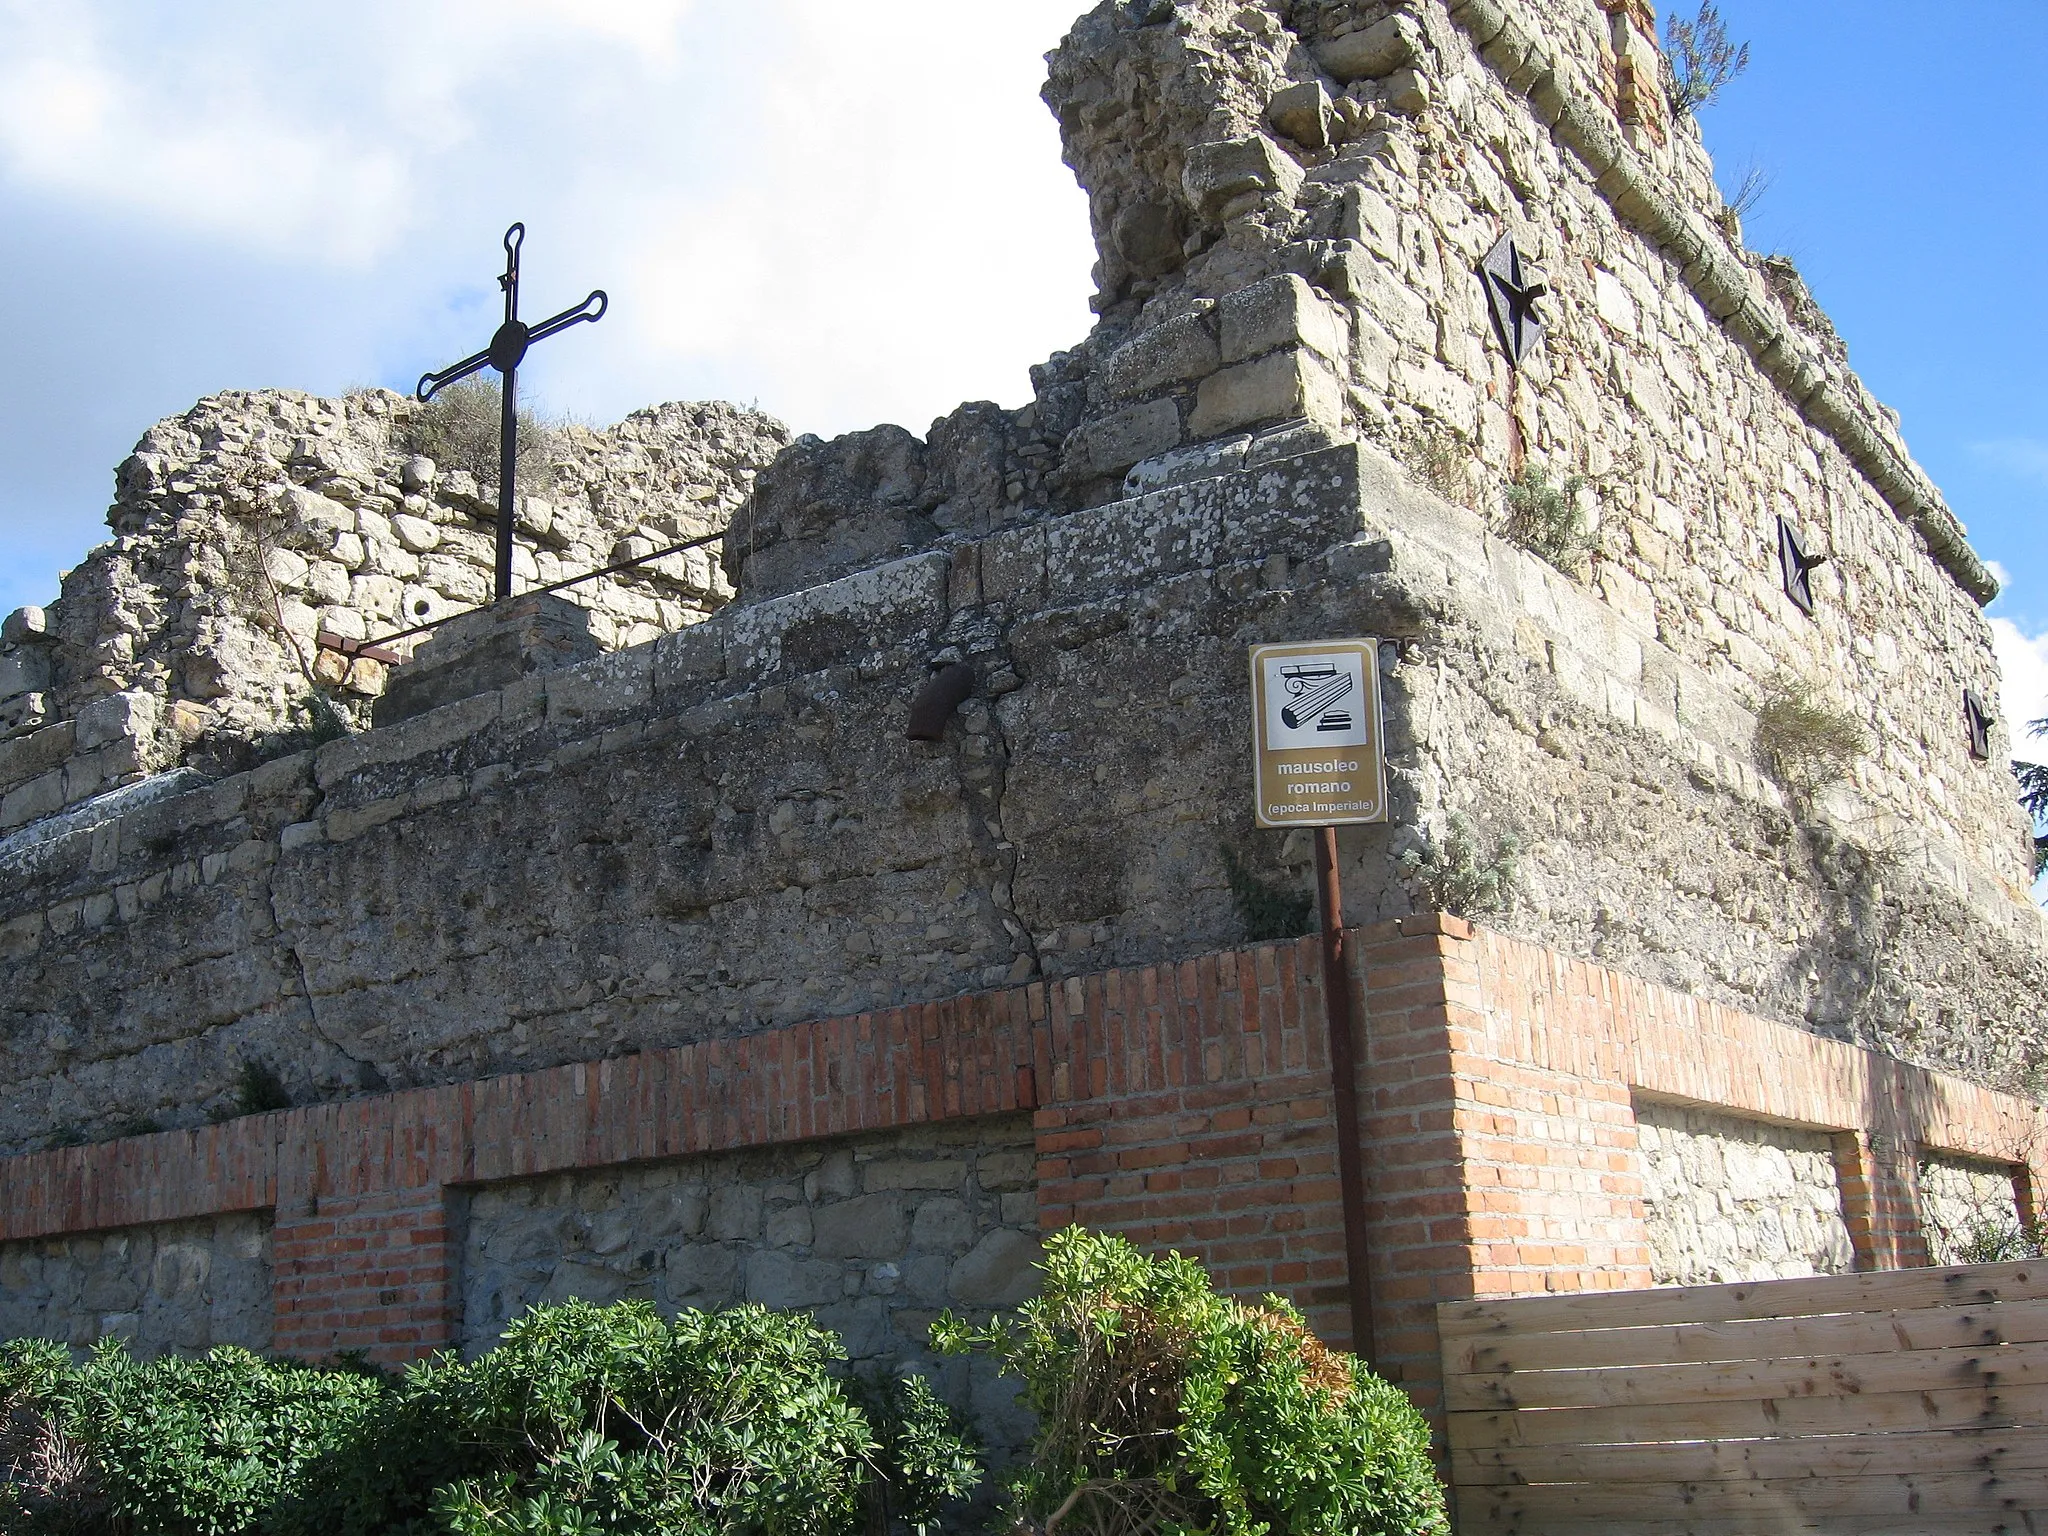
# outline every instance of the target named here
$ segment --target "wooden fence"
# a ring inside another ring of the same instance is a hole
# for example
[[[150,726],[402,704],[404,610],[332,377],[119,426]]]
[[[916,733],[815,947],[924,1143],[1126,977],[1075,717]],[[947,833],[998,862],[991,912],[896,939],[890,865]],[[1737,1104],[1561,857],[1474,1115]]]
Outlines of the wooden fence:
[[[2048,1536],[2048,1262],[2020,1263],[1779,1281],[1444,1304],[1439,1310],[1458,1536],[1766,1536],[1807,1531],[1857,1536],[1945,1536],[1949,1533]]]

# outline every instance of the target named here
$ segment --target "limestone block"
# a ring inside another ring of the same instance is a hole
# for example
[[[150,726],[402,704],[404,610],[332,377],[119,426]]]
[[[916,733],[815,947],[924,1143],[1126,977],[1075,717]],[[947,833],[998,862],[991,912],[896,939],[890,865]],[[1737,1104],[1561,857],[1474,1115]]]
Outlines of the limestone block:
[[[420,558],[397,542],[370,542],[367,547],[365,564],[373,572],[407,581],[415,580],[421,572]]]
[[[1342,363],[1349,350],[1348,325],[1300,276],[1285,272],[1224,297],[1219,304],[1221,361],[1225,364],[1239,363],[1283,347],[1305,345],[1333,363]]]
[[[637,646],[546,674],[546,704],[548,721],[555,724],[573,723],[588,717],[617,713],[645,706],[653,697],[654,644]]]
[[[131,742],[146,739],[155,731],[161,705],[154,695],[137,691],[114,694],[94,701],[79,710],[75,720],[78,750],[85,751],[125,740]]]
[[[48,651],[41,647],[23,647],[0,654],[0,700],[15,699],[25,694],[46,689],[50,682],[50,667]]]
[[[352,578],[351,589],[351,601],[354,606],[380,619],[390,619],[397,615],[403,592],[403,584],[397,576],[367,571]]]
[[[415,455],[407,460],[401,471],[401,487],[409,494],[419,494],[429,489],[436,479],[437,471],[435,461],[423,455]]]
[[[1344,397],[1342,386],[1321,359],[1306,349],[1294,348],[1227,368],[1202,382],[1189,430],[1194,437],[1207,437],[1250,426],[1302,417],[1335,428],[1343,423]]]
[[[951,1298],[962,1305],[982,1307],[1015,1307],[1037,1291],[1037,1267],[1044,1257],[1039,1238],[1006,1228],[988,1232],[975,1247],[953,1265],[947,1278]]]
[[[0,831],[8,830],[59,812],[65,804],[65,773],[57,768],[10,790],[0,800]]]
[[[0,742],[0,789],[8,788],[60,766],[76,750],[76,728],[74,722],[63,721],[26,735]]]
[[[1168,385],[1195,380],[1214,372],[1221,362],[1212,318],[1207,313],[1178,316],[1131,338],[1110,355],[1103,368],[1104,388],[1115,398],[1126,399],[1148,395]]]
[[[283,548],[271,548],[265,552],[263,562],[265,571],[270,581],[280,589],[295,588],[305,579],[309,568],[309,562],[297,553]]]
[[[1180,441],[1181,431],[1178,407],[1170,398],[1129,406],[1078,428],[1066,439],[1062,459],[1069,472],[1084,479],[1121,474],[1136,462],[1175,446]]]
[[[329,561],[323,560],[312,564],[304,573],[305,586],[309,596],[318,604],[329,606],[347,604],[350,597],[349,567],[339,560]],[[360,556],[355,564],[362,564]]]
[[[285,488],[280,498],[280,510],[292,525],[313,532],[331,536],[345,533],[353,535],[356,529],[356,512],[350,508],[302,487],[294,485]]]
[[[1317,151],[1329,146],[1332,114],[1331,99],[1320,80],[1297,82],[1278,91],[1268,103],[1267,118],[1278,130],[1306,148]]]
[[[1248,194],[1276,193],[1291,203],[1304,178],[1304,170],[1264,135],[1195,145],[1187,153],[1183,173],[1183,186],[1191,203],[1211,221],[1221,216],[1229,203]]]
[[[21,646],[47,637],[49,633],[48,618],[44,608],[28,604],[13,611],[0,624],[0,640],[9,646]]]
[[[891,1258],[901,1251],[908,1233],[901,1198],[893,1192],[879,1192],[818,1207],[814,1213],[813,1253],[826,1258]]]
[[[1385,77],[1420,55],[1423,38],[1418,24],[1408,15],[1394,14],[1360,30],[1327,41],[1314,50],[1319,66],[1341,83]]]
[[[709,622],[693,624],[664,636],[655,643],[652,680],[656,694],[662,694],[677,688],[717,680],[725,675],[724,626]]]

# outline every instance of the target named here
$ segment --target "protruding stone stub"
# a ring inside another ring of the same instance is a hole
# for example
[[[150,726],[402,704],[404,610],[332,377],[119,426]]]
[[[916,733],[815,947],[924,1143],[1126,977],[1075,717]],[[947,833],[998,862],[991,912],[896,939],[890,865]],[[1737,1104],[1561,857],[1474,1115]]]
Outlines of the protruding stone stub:
[[[441,626],[406,662],[392,671],[385,692],[374,704],[373,721],[379,727],[394,724],[450,703],[502,688],[530,674],[552,671],[597,657],[603,648],[591,630],[591,615],[585,608],[553,594],[530,594],[461,616]]]

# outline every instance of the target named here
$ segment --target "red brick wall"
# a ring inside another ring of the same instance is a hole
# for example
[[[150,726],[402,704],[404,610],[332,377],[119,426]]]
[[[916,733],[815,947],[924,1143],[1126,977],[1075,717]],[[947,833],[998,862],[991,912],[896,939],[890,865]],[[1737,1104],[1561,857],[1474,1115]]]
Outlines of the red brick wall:
[[[1146,1250],[1197,1253],[1220,1286],[1250,1298],[1278,1291],[1301,1305],[1324,1338],[1348,1346],[1350,1332],[1318,942],[1203,957],[1198,960],[1071,981],[1052,989],[1048,1037],[1055,1068],[1049,1102],[1038,1110],[1040,1219],[1048,1229],[1075,1223],[1121,1232]]]
[[[458,1288],[447,1191],[499,1180],[1028,1109],[1037,1112],[1041,1221],[1113,1227],[1149,1249],[1192,1253],[1232,1292],[1288,1294],[1333,1342],[1349,1342],[1318,943],[1307,940],[798,1026],[739,1039],[247,1118],[230,1124],[0,1160],[0,1241],[273,1208],[278,1349],[310,1355],[357,1348],[384,1362],[414,1358],[452,1339]],[[1361,999],[1372,1290],[1379,1363],[1433,1410],[1440,1394],[1434,1304],[1476,1295],[1646,1285],[1649,1277],[1631,1094],[1641,1092],[1837,1132],[1843,1191],[1860,1262],[1878,1267],[1923,1261],[1912,1168],[1922,1146],[2008,1162],[2028,1200],[2047,1170],[2048,1119],[2037,1106],[1690,998],[1450,918],[1362,930],[1351,947]]]

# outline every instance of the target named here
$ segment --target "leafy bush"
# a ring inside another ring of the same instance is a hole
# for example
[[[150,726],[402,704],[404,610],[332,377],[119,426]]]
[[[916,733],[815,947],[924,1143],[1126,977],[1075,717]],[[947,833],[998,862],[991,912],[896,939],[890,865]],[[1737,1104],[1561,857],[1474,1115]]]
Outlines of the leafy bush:
[[[1513,540],[1566,574],[1577,574],[1591,555],[1596,543],[1576,499],[1587,483],[1582,476],[1572,475],[1560,485],[1552,485],[1544,469],[1530,464],[1519,480],[1509,482],[1504,492],[1503,532]]]
[[[502,392],[497,379],[474,375],[440,390],[431,401],[414,406],[406,436],[407,450],[433,459],[439,469],[467,471],[481,484],[495,486],[499,481],[502,432]],[[553,429],[533,412],[517,410],[517,438],[520,486],[527,491],[541,490],[547,482],[554,437]]]
[[[1099,1536],[1216,1532],[1216,1536],[1449,1536],[1443,1496],[1430,1460],[1428,1426],[1401,1392],[1315,1340],[1295,1311],[1277,1297],[1253,1307],[1216,1295],[1197,1264],[1178,1255],[1149,1261],[1121,1238],[1069,1227],[1048,1240],[1042,1293],[1011,1318],[977,1330],[948,1315],[933,1326],[934,1344],[950,1353],[983,1348],[1023,1384],[1023,1399],[1039,1418],[1030,1460],[1009,1480],[1009,1511],[1019,1527],[1047,1535],[1077,1527]]]
[[[356,1431],[375,1406],[381,1387],[360,1374],[268,1361],[237,1347],[222,1347],[200,1360],[170,1358],[138,1363],[118,1341],[104,1342],[78,1367],[63,1345],[30,1339],[0,1346],[0,1412],[4,1412],[13,1475],[0,1489],[0,1528],[15,1536],[69,1536],[131,1530],[149,1536],[202,1536],[256,1530],[264,1513],[300,1490],[309,1468]]]
[[[282,1536],[588,1536],[599,1532],[701,1536],[844,1536],[893,1518],[921,1532],[979,1479],[975,1458],[942,1403],[923,1382],[896,1383],[882,1408],[880,1437],[834,1368],[843,1358],[836,1338],[806,1317],[753,1306],[663,1320],[643,1301],[604,1307],[576,1301],[523,1316],[498,1347],[470,1363],[436,1358],[393,1381],[356,1371],[271,1362],[229,1347],[197,1361],[134,1362],[116,1343],[75,1368],[60,1344],[10,1344],[0,1356],[1,1448],[16,1469],[0,1504],[0,1529],[12,1536],[222,1536],[261,1532]]]
[[[1815,684],[1802,680],[1772,685],[1760,703],[1755,739],[1759,757],[1785,786],[1811,794],[1846,777],[1870,748],[1869,735],[1853,713],[1826,705]]]

